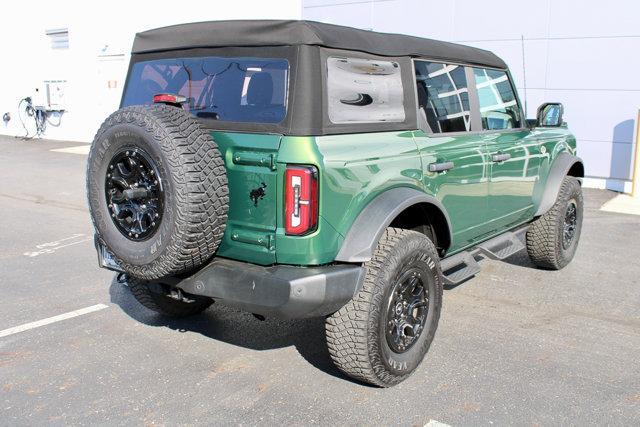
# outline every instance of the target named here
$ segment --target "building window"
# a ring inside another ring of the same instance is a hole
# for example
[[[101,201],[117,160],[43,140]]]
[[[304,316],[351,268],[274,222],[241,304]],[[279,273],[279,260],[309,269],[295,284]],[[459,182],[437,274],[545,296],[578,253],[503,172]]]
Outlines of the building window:
[[[397,62],[355,58],[328,57],[327,65],[328,116],[331,122],[336,124],[353,123],[400,122],[405,121],[404,98],[400,68]]]
[[[49,37],[51,45],[51,49],[56,50],[62,50],[69,49],[69,35],[68,28],[59,28],[55,29],[50,29],[45,31],[45,34]]]
[[[464,66],[423,61],[415,61],[416,83],[419,108],[419,118],[431,133],[462,132],[470,130],[470,112],[468,87]]]

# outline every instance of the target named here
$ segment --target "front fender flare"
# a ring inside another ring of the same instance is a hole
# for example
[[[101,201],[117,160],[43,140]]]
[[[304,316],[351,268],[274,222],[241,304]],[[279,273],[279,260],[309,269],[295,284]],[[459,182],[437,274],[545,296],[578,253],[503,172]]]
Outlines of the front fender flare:
[[[376,197],[365,207],[352,224],[336,257],[336,261],[357,263],[369,261],[384,231],[399,214],[408,207],[420,203],[428,203],[433,205],[441,211],[446,219],[450,241],[452,241],[450,219],[442,203],[434,197],[411,188],[402,187],[388,190]]]
[[[535,216],[538,217],[544,214],[552,207],[556,200],[561,186],[564,179],[574,165],[578,164],[582,167],[582,171],[584,171],[583,161],[578,157],[568,153],[563,152],[557,155],[556,160],[552,163],[540,201]]]

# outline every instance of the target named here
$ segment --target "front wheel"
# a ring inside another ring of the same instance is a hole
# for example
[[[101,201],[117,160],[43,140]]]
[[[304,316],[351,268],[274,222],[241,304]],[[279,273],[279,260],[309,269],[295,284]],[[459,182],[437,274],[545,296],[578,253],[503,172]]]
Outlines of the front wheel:
[[[359,380],[383,387],[393,386],[404,380],[418,367],[428,350],[438,325],[442,301],[442,280],[437,251],[431,240],[421,233],[404,229],[388,228],[383,235],[371,260],[364,265],[366,273],[362,288],[354,299],[326,320],[326,333],[329,352],[335,365],[346,374]]]
[[[553,270],[559,270],[566,266],[574,257],[580,237],[583,218],[583,197],[580,183],[575,177],[567,176],[563,181],[556,201],[551,209],[531,224],[526,236],[527,250],[531,260],[536,266]]]

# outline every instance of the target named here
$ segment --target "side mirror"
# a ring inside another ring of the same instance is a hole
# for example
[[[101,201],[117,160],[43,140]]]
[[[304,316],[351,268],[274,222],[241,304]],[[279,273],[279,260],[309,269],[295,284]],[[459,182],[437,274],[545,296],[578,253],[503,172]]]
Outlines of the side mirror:
[[[559,127],[563,125],[563,111],[564,109],[562,103],[545,103],[540,106],[537,111],[537,122],[538,126],[545,127]]]

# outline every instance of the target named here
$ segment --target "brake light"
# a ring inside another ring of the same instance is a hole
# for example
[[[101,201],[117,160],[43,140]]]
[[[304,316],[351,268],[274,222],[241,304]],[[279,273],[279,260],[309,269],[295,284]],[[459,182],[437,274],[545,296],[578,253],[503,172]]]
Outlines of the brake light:
[[[285,232],[289,235],[301,235],[306,234],[316,229],[318,220],[318,173],[316,167],[298,166],[287,166],[285,174]]]
[[[162,94],[157,94],[153,96],[153,103],[158,103],[177,104],[181,104],[186,102],[186,97],[174,94],[160,93]]]

